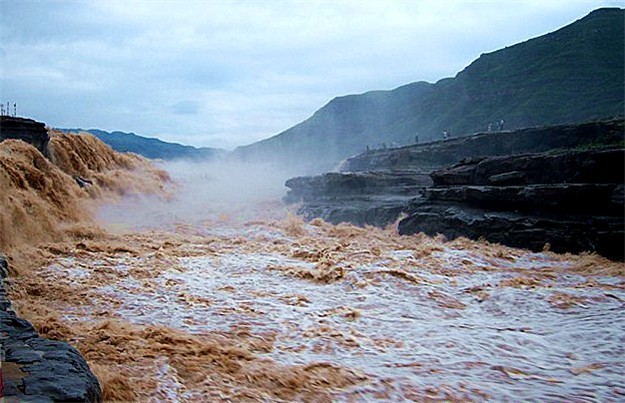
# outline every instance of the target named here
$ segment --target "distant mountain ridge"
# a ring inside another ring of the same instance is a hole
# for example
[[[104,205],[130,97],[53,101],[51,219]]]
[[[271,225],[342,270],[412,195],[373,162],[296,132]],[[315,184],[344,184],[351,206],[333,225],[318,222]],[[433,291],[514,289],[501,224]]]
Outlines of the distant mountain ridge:
[[[481,56],[453,78],[443,79],[434,84],[417,82],[389,91],[375,91],[335,98],[303,122],[273,137],[236,149],[234,154],[246,160],[278,160],[288,165],[307,166],[311,172],[320,172],[331,168],[340,160],[363,151],[368,147],[375,148],[441,139],[445,131],[455,136],[488,131],[489,123],[504,121],[504,129],[516,129],[528,127],[575,123],[623,115],[625,106],[624,51],[625,10],[618,8],[604,8],[593,11],[585,17],[554,32]]]
[[[86,132],[92,134],[118,152],[132,152],[151,159],[161,159],[165,160],[184,159],[192,159],[205,160],[214,158],[222,155],[227,152],[221,149],[201,147],[201,148],[162,141],[162,140],[140,136],[133,133],[129,133],[118,131],[111,132],[95,129],[58,129],[65,132],[73,133]]]

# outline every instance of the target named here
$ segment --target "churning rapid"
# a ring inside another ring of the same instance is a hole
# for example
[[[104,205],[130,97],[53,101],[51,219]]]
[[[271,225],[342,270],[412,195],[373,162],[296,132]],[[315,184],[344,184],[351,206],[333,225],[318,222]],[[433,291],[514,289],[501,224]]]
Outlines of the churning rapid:
[[[593,255],[560,255],[547,251],[537,253],[459,238],[453,241],[421,235],[399,237],[394,229],[360,228],[344,224],[336,226],[317,220],[307,223],[286,211],[279,201],[280,186],[267,189],[257,169],[250,172],[180,164],[167,166],[169,174],[139,158],[114,153],[90,136],[54,136],[51,163],[25,144],[8,141],[1,144],[2,228],[14,228],[0,237],[0,248],[7,251],[14,269],[11,293],[15,305],[43,336],[68,341],[82,352],[102,385],[105,400],[140,401],[225,401],[520,400],[621,400],[625,398],[625,309],[625,265]],[[80,190],[71,175],[92,179],[93,184]]]

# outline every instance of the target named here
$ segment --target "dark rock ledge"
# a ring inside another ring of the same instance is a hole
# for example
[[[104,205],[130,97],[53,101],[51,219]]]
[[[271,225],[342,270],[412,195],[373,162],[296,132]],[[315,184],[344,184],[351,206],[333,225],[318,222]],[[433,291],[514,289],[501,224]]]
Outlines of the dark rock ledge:
[[[426,188],[408,204],[404,212],[409,215],[398,224],[399,234],[427,233],[431,235],[439,233],[451,238],[462,236],[474,239],[482,237],[489,241],[539,251],[548,243],[553,251],[578,253],[585,251],[596,252],[611,259],[623,260],[625,240],[624,184],[625,151],[620,149],[571,151],[469,159],[448,168],[434,171],[431,175],[435,186]]]
[[[64,342],[40,338],[32,324],[16,315],[7,296],[5,285],[7,281],[8,267],[6,259],[0,255],[0,353],[1,363],[0,372],[3,388],[0,398],[4,397],[6,402],[101,402],[101,390],[97,379],[91,371],[86,361],[75,348]]]
[[[349,222],[353,224],[362,226],[369,225],[383,227],[394,222],[409,202],[422,187],[433,184],[429,174],[415,170],[409,170],[403,171],[395,170],[391,171],[340,173],[327,173],[323,175],[312,177],[298,177],[289,179],[285,185],[291,189],[284,198],[285,203],[303,203],[297,212],[308,220],[319,218],[331,223]]]
[[[395,149],[364,153],[347,161],[344,168],[350,171],[289,179],[285,185],[290,189],[285,198],[286,203],[299,203],[298,213],[308,220],[318,217],[332,223],[348,222],[358,225],[386,226],[405,215],[398,225],[399,234],[406,235],[423,232],[429,235],[442,234],[449,238],[463,236],[538,251],[548,244],[554,252],[595,252],[614,260],[625,260],[625,151],[623,147],[625,123],[622,118],[608,121],[521,130],[514,132],[475,135],[464,138]]]
[[[50,139],[44,123],[25,118],[6,116],[0,116],[0,142],[6,139],[18,139],[26,142],[34,146],[43,154],[47,156],[47,146]]]

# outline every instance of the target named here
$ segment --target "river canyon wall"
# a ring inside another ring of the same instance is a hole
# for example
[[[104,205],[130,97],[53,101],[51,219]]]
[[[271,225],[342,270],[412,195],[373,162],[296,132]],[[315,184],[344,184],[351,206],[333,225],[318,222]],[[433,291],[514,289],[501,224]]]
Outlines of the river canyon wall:
[[[349,222],[359,225],[385,226],[403,216],[398,228],[401,234],[425,233],[432,235],[439,233],[451,238],[463,236],[475,239],[481,238],[512,246],[539,250],[545,247],[561,252],[597,252],[614,259],[623,260],[623,221],[624,120],[618,119],[596,122],[481,134],[393,149],[372,150],[345,160],[341,172],[312,177],[293,178],[285,183],[290,189],[285,201],[300,204],[299,213],[309,220],[319,217],[334,223]]]

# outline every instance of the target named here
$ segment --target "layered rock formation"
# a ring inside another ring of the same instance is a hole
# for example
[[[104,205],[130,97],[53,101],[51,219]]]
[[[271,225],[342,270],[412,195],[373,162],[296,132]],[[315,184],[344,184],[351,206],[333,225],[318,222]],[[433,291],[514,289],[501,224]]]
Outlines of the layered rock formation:
[[[475,239],[482,237],[489,241],[540,251],[547,243],[552,251],[563,252],[593,251],[613,259],[623,259],[625,241],[623,184],[624,180],[625,152],[621,149],[574,151],[476,159],[466,161],[431,174],[435,186],[425,189],[409,203],[405,211],[409,216],[400,222],[398,228],[400,234],[426,233],[432,235],[439,233],[451,238],[463,236]]]
[[[398,224],[401,235],[422,232],[432,234],[441,233],[450,238],[461,236],[480,238],[513,246],[541,250],[547,243],[554,251],[565,252],[595,251],[613,259],[623,259],[623,222],[624,120],[619,120],[519,130],[515,132],[485,133],[467,137],[395,149],[371,151],[347,160],[342,168],[353,171],[290,179],[285,185],[290,188],[286,202],[300,202],[299,213],[308,219],[319,217],[333,223],[346,222],[362,225],[384,226],[396,220],[402,213],[409,215]]]
[[[49,402],[57,401],[68,402],[100,402],[102,393],[98,381],[91,371],[87,363],[77,350],[65,342],[55,341],[41,338],[29,322],[18,317],[11,308],[11,302],[7,299],[4,283],[8,268],[6,260],[0,256],[0,272],[3,276],[0,280],[0,346],[2,361],[0,368],[3,387],[0,397],[4,396],[8,401]]]
[[[307,219],[320,218],[332,223],[349,222],[359,225],[385,226],[395,221],[406,205],[414,196],[419,189],[432,183],[427,172],[409,171],[385,172],[329,173],[320,176],[291,178],[285,184],[291,189],[285,198],[286,203],[303,203],[298,212]]]
[[[475,135],[385,150],[372,150],[347,159],[342,165],[341,170],[350,172],[407,169],[427,170],[432,171],[458,162],[465,158],[485,156],[500,156],[543,152],[557,149],[590,148],[599,146],[622,145],[625,128],[623,119],[589,122],[580,124],[530,128],[518,130],[475,134]]]
[[[47,145],[50,139],[45,124],[31,119],[7,116],[0,116],[0,142],[9,139],[17,139],[22,140],[36,147],[42,154],[47,155]]]

